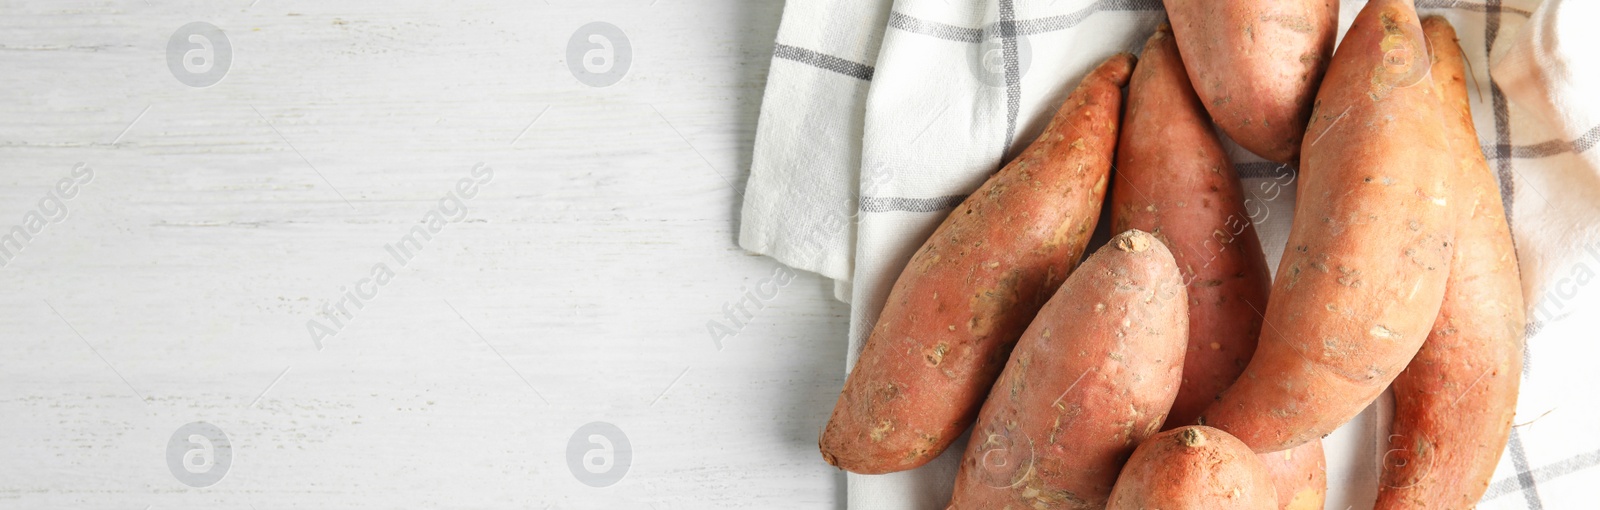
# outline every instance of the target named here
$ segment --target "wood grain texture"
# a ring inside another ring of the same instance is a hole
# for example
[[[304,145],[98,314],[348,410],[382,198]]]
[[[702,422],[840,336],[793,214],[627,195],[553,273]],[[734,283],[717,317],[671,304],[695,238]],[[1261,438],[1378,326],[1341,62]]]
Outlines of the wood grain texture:
[[[811,274],[796,276],[718,348],[705,328],[779,266],[736,247],[736,214],[781,2],[481,2],[322,2],[0,1],[0,126],[0,230],[18,225],[80,161],[95,171],[58,223],[48,223],[0,273],[0,508],[484,508],[656,508],[833,507],[842,490],[842,476],[815,458],[815,437],[843,380],[846,306],[829,299],[830,285]],[[568,36],[590,20],[616,24],[633,43],[633,65],[621,83],[597,90],[576,81],[564,62]],[[166,44],[174,29],[195,20],[222,27],[233,46],[233,66],[221,82],[204,90],[184,86],[166,69]],[[201,419],[219,426],[233,442],[233,463],[223,481],[204,489],[181,484],[168,470],[166,444],[178,426]],[[579,483],[567,466],[567,441],[580,424],[609,421],[627,433],[634,459],[620,483],[599,489]],[[385,252],[480,162],[495,169],[458,222],[447,224],[407,266],[397,267]],[[306,333],[306,321],[385,260],[396,274],[320,352]]]

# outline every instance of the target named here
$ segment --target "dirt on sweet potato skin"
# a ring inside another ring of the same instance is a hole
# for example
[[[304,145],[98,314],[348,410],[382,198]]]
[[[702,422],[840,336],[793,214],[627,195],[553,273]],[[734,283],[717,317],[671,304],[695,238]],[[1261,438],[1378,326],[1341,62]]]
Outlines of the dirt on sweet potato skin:
[[[1422,25],[1432,50],[1432,77],[1445,107],[1442,112],[1458,171],[1455,205],[1461,214],[1457,234],[1459,246],[1452,261],[1443,306],[1425,343],[1406,370],[1394,381],[1395,413],[1388,451],[1383,458],[1377,509],[1469,508],[1476,504],[1485,492],[1508,439],[1515,410],[1522,365],[1524,305],[1516,255],[1495,176],[1480,151],[1470,111],[1463,56],[1452,27],[1443,18],[1426,18]]]
[[[851,472],[873,474],[913,469],[940,455],[974,420],[985,397],[1030,319],[1074,269],[1094,229],[1106,190],[1118,129],[1122,91],[1136,59],[1119,53],[1091,72],[1070,94],[1043,133],[1014,160],[990,178],[951,213],[909,261],[895,283],[851,373],[818,444],[825,461]]]
[[[1257,351],[1238,381],[1201,415],[1200,423],[1223,429],[1263,453],[1291,448],[1325,435],[1353,417],[1378,396],[1416,354],[1439,312],[1456,240],[1456,209],[1452,206],[1455,166],[1440,118],[1440,102],[1428,76],[1426,47],[1414,8],[1404,0],[1373,0],[1361,11],[1336,52],[1319,91],[1302,153],[1296,208],[1288,242],[1267,307]]]
[[[1142,440],[1157,432],[1177,391],[1187,328],[1187,300],[1179,272],[1166,246],[1149,234],[1135,230],[1122,233],[1086,260],[1043,308],[1025,333],[983,407],[961,462],[949,509],[1029,508],[1103,509],[1122,464]]]

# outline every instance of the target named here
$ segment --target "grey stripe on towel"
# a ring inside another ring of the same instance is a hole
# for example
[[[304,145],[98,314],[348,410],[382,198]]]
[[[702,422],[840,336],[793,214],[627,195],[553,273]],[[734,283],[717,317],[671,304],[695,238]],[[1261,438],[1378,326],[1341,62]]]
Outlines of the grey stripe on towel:
[[[1533,470],[1527,473],[1519,473],[1511,477],[1502,479],[1492,484],[1483,496],[1482,501],[1489,501],[1521,490],[1520,478],[1527,476],[1536,482],[1543,482],[1588,469],[1600,464],[1600,451],[1593,451],[1588,453],[1577,455]]]
[[[983,31],[979,29],[961,27],[919,19],[896,11],[892,11],[889,20],[889,26],[893,28],[908,32],[931,36],[940,39],[962,42],[975,43],[982,41]]]
[[[1002,20],[987,27],[992,34],[1001,25],[1007,25],[1014,31],[1014,35],[1031,35],[1068,29],[1077,25],[1089,16],[1098,12],[1131,11],[1162,11],[1162,0],[1102,0],[1075,12],[1063,15],[1027,20],[1013,20],[1006,13],[1002,13]],[[888,26],[900,30],[958,42],[978,43],[984,39],[985,29],[962,27],[920,19],[892,10]]]
[[[793,61],[867,81],[871,81],[875,71],[873,67],[834,56],[825,54],[804,48],[781,44],[777,44],[774,50],[774,57]]]
[[[1600,125],[1596,125],[1579,138],[1570,141],[1564,140],[1552,140],[1537,144],[1525,146],[1509,146],[1506,152],[1511,158],[1528,159],[1541,158],[1570,153],[1583,153],[1594,147],[1600,140]],[[1495,159],[1502,148],[1491,145],[1485,145],[1482,149],[1491,159]]]
[[[1487,4],[1457,0],[1416,0],[1415,6],[1418,10],[1427,9],[1456,9],[1488,13],[1509,13],[1516,14],[1526,17],[1531,17],[1531,12],[1523,9],[1512,7],[1504,7],[1498,2]]]
[[[893,211],[916,212],[936,212],[953,208],[966,199],[968,195],[952,195],[948,196],[929,198],[877,197],[862,197],[860,207],[863,212],[884,212]]]

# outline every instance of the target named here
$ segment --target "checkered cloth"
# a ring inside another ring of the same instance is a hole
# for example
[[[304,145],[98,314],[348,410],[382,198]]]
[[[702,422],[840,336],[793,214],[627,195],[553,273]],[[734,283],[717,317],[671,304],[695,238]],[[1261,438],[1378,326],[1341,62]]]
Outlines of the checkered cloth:
[[[1088,70],[1116,51],[1136,51],[1164,17],[1161,0],[788,0],[774,53],[741,220],[741,246],[835,280],[837,298],[852,303],[849,366],[856,356],[901,268],[952,207],[1037,135],[1061,100]],[[1600,6],[1592,0],[1417,0],[1423,15],[1442,14],[1454,24],[1470,62],[1472,106],[1485,153],[1498,175],[1514,232],[1529,308],[1528,349],[1515,429],[1481,508],[1595,508],[1600,481],[1600,371],[1586,365],[1600,356],[1594,334],[1600,324],[1600,239],[1600,151],[1591,151],[1600,134],[1600,65],[1600,32],[1589,26],[1600,19]],[[1379,459],[1386,446],[1389,399],[1385,399],[1327,438],[1330,488],[1328,509],[1370,508],[1376,495]],[[924,468],[888,475],[848,475],[848,500],[851,509],[940,509],[946,504],[964,440]],[[1275,266],[1286,241],[1294,202],[1295,169],[1269,163],[1225,141],[1236,162],[1265,251]],[[1341,34],[1365,2],[1346,0],[1341,4]]]

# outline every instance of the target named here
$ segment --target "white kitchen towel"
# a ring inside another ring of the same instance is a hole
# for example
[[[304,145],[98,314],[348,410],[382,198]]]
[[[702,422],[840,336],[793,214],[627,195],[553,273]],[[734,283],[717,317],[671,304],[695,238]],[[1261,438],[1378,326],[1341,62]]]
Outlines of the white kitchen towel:
[[[792,0],[785,5],[761,110],[758,137],[740,219],[740,246],[797,268],[815,272],[836,281],[835,297],[848,301],[854,254],[854,218],[866,97],[890,5],[886,2],[847,0]]]
[[[955,205],[1038,133],[1061,100],[1090,68],[1117,51],[1136,51],[1164,16],[1160,0],[856,0],[852,2],[789,0],[760,121],[741,227],[742,246],[842,282],[837,291],[851,290],[850,366],[904,262]],[[1600,491],[1600,394],[1600,373],[1584,363],[1600,357],[1592,332],[1600,329],[1600,257],[1600,151],[1591,150],[1600,135],[1600,88],[1600,36],[1582,30],[1600,19],[1600,5],[1588,0],[1418,0],[1422,13],[1444,15],[1455,25],[1471,64],[1474,116],[1491,166],[1497,170],[1513,224],[1529,307],[1529,348],[1516,429],[1481,508],[1587,508]],[[1326,439],[1329,461],[1329,509],[1370,508],[1377,489],[1377,469],[1386,441],[1387,422],[1371,409]],[[886,476],[849,475],[848,498],[851,509],[932,509],[945,507],[963,441],[921,469]],[[1295,169],[1265,162],[1229,143],[1249,198],[1247,206],[1274,267],[1287,236],[1294,201]],[[1345,0],[1341,6],[1341,33],[1365,1]]]

